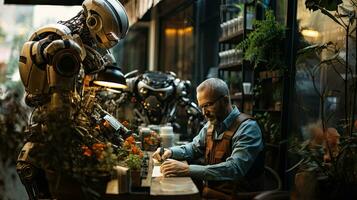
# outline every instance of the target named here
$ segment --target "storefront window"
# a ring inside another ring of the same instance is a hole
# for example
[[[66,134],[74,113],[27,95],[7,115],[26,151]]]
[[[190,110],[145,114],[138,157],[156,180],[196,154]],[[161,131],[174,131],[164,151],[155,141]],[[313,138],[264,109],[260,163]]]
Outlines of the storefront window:
[[[113,48],[113,53],[116,59],[118,64],[122,69],[125,74],[133,70],[138,70],[142,72],[146,71],[148,67],[148,26],[143,25],[139,22],[132,27],[131,26],[127,35],[117,46]]]
[[[320,123],[321,119],[329,127],[336,128],[341,135],[345,132],[345,111],[352,114],[351,119],[353,115],[351,103],[347,101],[347,107],[345,107],[346,103],[345,99],[345,80],[347,76],[347,99],[351,99],[352,91],[352,74],[356,74],[355,70],[356,46],[355,31],[351,32],[353,37],[349,37],[347,45],[346,40],[346,32],[344,28],[329,17],[319,11],[312,12],[305,7],[305,0],[298,0],[298,7],[297,18],[299,34],[299,49],[296,62],[296,75],[294,103],[293,123],[293,130],[301,134],[304,139],[310,136],[307,130],[312,124]],[[305,51],[300,50],[312,45],[315,47]],[[345,0],[343,5],[347,8],[351,8]],[[348,72],[346,77],[346,60]],[[343,21],[347,24],[347,18]],[[351,31],[356,27],[350,27]]]
[[[20,51],[24,43],[34,31],[42,26],[49,24],[67,20],[73,17],[81,10],[81,6],[41,6],[25,5],[27,6],[19,5],[3,5],[4,1],[0,0],[0,76],[0,83],[10,84],[11,81],[19,82],[20,78],[18,71],[18,60]]]
[[[193,8],[192,3],[191,5],[182,10],[175,13],[162,19],[160,48],[160,64],[159,69],[163,71],[172,71],[176,73],[179,78],[188,80],[192,79],[192,74],[194,66],[194,45],[193,38],[194,40],[193,19]]]

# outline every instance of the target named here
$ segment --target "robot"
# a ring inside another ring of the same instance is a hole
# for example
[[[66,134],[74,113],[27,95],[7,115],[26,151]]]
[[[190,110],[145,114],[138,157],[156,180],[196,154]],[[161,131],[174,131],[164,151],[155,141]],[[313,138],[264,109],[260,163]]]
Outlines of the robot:
[[[166,125],[168,124],[173,126],[175,133],[181,128],[177,118],[177,114],[180,108],[184,109],[188,117],[187,126],[187,130],[183,130],[187,132],[187,136],[192,136],[203,125],[204,121],[203,115],[197,105],[189,99],[191,87],[190,81],[186,80],[181,80],[172,72],[148,71],[140,75],[137,71],[133,71],[126,74],[126,81],[128,86],[124,91],[125,98],[120,97],[118,102],[119,108],[125,103],[129,101],[133,103],[134,120],[134,124],[147,126],[150,125]]]
[[[26,132],[27,140],[18,158],[17,165],[17,171],[21,180],[24,185],[31,200],[38,199],[49,199],[53,198],[49,189],[44,171],[41,167],[31,156],[33,152],[37,152],[37,147],[42,146],[49,140],[48,135],[49,127],[57,122],[63,124],[58,126],[70,125],[79,116],[98,115],[81,121],[92,122],[99,116],[99,122],[106,121],[106,132],[111,131],[116,134],[120,132],[129,133],[118,121],[96,104],[92,103],[90,108],[85,108],[88,112],[81,112],[84,108],[80,106],[82,99],[78,91],[83,87],[80,80],[87,75],[94,76],[112,62],[109,49],[116,45],[128,32],[129,25],[128,18],[123,6],[116,0],[85,0],[82,5],[83,9],[74,17],[67,21],[61,21],[56,24],[44,26],[33,33],[29,39],[23,46],[19,60],[19,68],[21,79],[26,91],[25,103],[34,109],[32,119]],[[121,144],[119,135],[109,135],[109,139],[117,139],[117,145]],[[91,110],[98,111],[92,114]],[[68,137],[67,134],[59,137]],[[78,137],[84,137],[80,133]]]

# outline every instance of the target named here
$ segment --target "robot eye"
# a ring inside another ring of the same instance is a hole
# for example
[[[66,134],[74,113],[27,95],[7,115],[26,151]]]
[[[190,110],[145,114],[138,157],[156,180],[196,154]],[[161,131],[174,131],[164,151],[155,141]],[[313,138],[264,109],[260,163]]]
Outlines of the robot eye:
[[[92,27],[96,26],[97,22],[97,21],[95,17],[90,17],[87,22],[88,26]]]
[[[148,89],[142,88],[139,90],[140,94],[145,95],[146,95],[148,91],[146,90]]]
[[[163,92],[159,92],[159,95],[161,99],[166,99],[167,97],[167,93]]]

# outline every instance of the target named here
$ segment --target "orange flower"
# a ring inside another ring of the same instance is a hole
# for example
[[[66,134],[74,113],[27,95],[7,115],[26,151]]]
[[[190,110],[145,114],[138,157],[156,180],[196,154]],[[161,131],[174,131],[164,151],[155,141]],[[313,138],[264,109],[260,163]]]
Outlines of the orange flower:
[[[84,145],[82,146],[83,154],[83,155],[88,157],[92,156],[93,153],[91,149]]]
[[[150,137],[146,137],[145,136],[144,141],[146,144],[153,145],[153,142],[151,137],[149,136]]]
[[[333,157],[336,157],[338,154],[339,150],[339,146],[338,146],[340,142],[339,139],[340,139],[340,135],[335,128],[328,128],[326,132],[327,138],[327,142],[324,143],[324,156],[323,158],[325,162],[330,162],[331,160],[330,151],[329,153],[328,148],[327,144],[328,144],[331,151]]]
[[[104,151],[104,149],[106,145],[102,143],[95,143],[94,145],[93,143],[92,149],[95,150]]]
[[[123,145],[125,149],[126,148],[130,148],[131,145],[130,144],[128,141],[125,141]]]
[[[132,136],[128,136],[130,137],[126,138],[126,142],[127,141],[131,144],[135,144],[135,138]]]
[[[106,146],[105,144],[101,143],[96,143],[92,145],[92,148],[95,154],[97,159],[99,160],[103,159],[104,156],[103,155],[104,150]]]
[[[139,149],[135,146],[132,146],[132,150],[133,154],[138,154],[139,153]]]

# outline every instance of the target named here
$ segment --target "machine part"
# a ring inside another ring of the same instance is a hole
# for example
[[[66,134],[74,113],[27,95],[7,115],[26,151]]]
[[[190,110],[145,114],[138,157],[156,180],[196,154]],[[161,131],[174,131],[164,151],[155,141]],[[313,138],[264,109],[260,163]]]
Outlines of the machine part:
[[[121,91],[124,93],[119,96],[120,101],[116,101],[119,107],[129,101],[129,102],[133,103],[133,113],[135,116],[134,120],[136,125],[146,124],[147,125],[163,125],[170,122],[174,127],[176,132],[179,128],[180,129],[176,119],[178,110],[179,107],[184,108],[188,115],[187,129],[192,129],[188,126],[202,126],[204,121],[200,110],[196,104],[190,100],[189,96],[191,88],[191,83],[187,80],[181,80],[176,77],[174,73],[167,72],[167,73],[155,71],[151,71],[140,74],[136,70],[125,75],[127,77],[126,81],[128,88]],[[126,101],[122,99],[125,97]],[[199,120],[201,122],[197,125]]]
[[[66,122],[66,128],[75,130],[79,134],[62,134],[57,138],[59,145],[72,145],[67,142],[83,137],[81,142],[86,143],[85,139],[110,143],[112,138],[119,138],[117,144],[120,144],[120,137],[115,130],[104,134],[93,128],[105,121],[110,127],[115,126],[114,119],[105,119],[93,120],[92,115],[97,115],[91,103],[87,109],[83,107],[82,101],[86,94],[80,95],[76,92],[84,88],[84,81],[78,80],[88,74],[94,74],[101,70],[104,65],[114,61],[110,59],[110,53],[108,49],[117,44],[119,40],[125,36],[128,30],[128,17],[122,5],[116,0],[85,0],[82,5],[84,9],[70,20],[44,26],[35,31],[23,46],[19,60],[19,68],[21,79],[26,91],[26,104],[34,107],[37,114],[32,118],[29,131],[31,136],[27,140],[17,162],[17,171],[31,199],[52,199],[49,191],[45,173],[49,169],[55,171],[62,171],[62,167],[51,163],[44,169],[39,166],[44,160],[44,156],[40,152],[47,152],[51,147],[48,141],[57,136],[57,131],[41,130],[45,127],[60,127],[59,123]],[[71,158],[61,154],[53,154],[58,158]],[[42,125],[32,127],[36,122]],[[31,157],[41,160],[32,161]],[[105,114],[100,116],[104,118]],[[119,127],[125,131],[131,132]]]
[[[44,171],[39,168],[35,166],[33,160],[31,160],[30,156],[31,152],[35,148],[35,144],[31,142],[27,142],[22,149],[18,158],[16,168],[18,174],[23,185],[24,185],[27,192],[30,200],[45,199],[50,199],[52,198],[48,187],[46,177]]]
[[[93,39],[94,37],[99,47],[108,49],[112,47],[118,43],[118,41],[126,35],[128,31],[129,25],[128,17],[124,8],[120,2],[115,0],[85,0],[82,5],[84,9],[84,14],[86,17],[86,24],[91,34]]]

